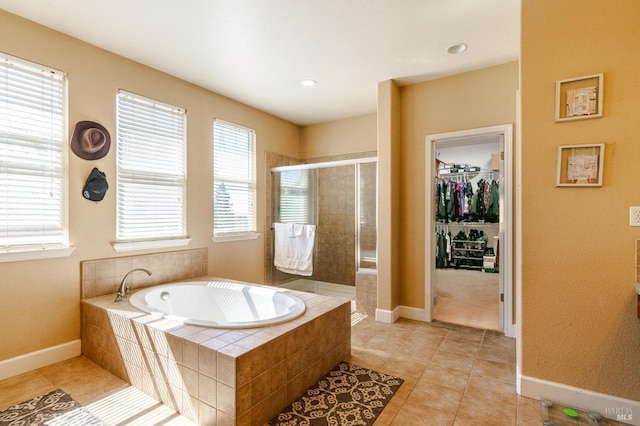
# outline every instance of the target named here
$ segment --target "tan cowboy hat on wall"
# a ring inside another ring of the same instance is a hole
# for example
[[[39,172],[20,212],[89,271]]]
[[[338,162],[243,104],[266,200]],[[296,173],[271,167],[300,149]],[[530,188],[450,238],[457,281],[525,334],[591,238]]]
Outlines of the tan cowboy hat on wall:
[[[76,124],[70,140],[70,146],[72,150],[77,156],[86,160],[96,160],[104,157],[108,152],[110,148],[110,135],[106,128],[98,123],[91,121],[81,121]]]

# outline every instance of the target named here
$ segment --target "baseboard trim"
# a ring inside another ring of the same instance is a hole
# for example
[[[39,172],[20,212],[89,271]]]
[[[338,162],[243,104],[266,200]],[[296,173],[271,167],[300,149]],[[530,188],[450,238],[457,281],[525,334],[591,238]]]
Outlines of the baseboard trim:
[[[423,309],[400,305],[391,311],[380,309],[376,309],[375,317],[376,321],[388,323],[392,323],[396,321],[400,318],[403,318],[420,321],[425,321],[425,310]]]
[[[397,307],[391,311],[377,308],[375,312],[375,319],[380,322],[387,323],[394,323],[400,316],[399,311],[399,307]]]
[[[77,339],[72,341],[8,359],[0,362],[0,380],[8,378],[52,364],[81,355],[81,340]]]
[[[402,318],[420,321],[426,321],[426,314],[424,309],[412,307],[401,305],[399,307],[399,316]]]
[[[580,388],[527,376],[521,376],[521,394],[526,397],[537,399],[547,399],[556,403],[566,405],[571,407],[600,413],[603,417],[633,425],[640,426],[640,402],[591,391]]]

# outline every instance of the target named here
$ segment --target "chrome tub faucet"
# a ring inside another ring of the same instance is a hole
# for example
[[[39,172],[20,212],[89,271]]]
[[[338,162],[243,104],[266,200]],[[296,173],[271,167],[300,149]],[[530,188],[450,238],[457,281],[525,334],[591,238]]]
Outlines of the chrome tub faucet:
[[[124,277],[121,282],[118,290],[116,294],[115,302],[118,302],[122,300],[127,298],[130,292],[130,286],[126,284],[128,277],[133,273],[139,271],[145,272],[149,276],[153,275],[149,270],[142,268],[137,268],[129,271]]]

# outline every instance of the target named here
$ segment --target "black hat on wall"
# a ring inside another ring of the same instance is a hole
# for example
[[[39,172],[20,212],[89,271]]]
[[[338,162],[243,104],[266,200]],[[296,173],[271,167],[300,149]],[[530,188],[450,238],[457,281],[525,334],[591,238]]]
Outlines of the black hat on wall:
[[[81,121],[76,124],[70,140],[70,146],[72,150],[77,156],[86,160],[96,160],[104,157],[108,152],[110,148],[110,135],[106,128],[98,123],[91,121]]]
[[[106,174],[94,167],[87,179],[82,193],[83,197],[89,200],[98,202],[103,199],[108,189],[108,184],[106,178]]]

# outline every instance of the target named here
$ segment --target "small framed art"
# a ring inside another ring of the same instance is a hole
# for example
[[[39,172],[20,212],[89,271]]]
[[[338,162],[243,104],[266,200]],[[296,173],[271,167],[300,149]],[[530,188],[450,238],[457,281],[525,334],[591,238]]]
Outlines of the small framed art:
[[[598,186],[602,186],[603,176],[604,153],[605,143],[600,144],[591,144],[559,146],[557,150],[556,171],[556,186],[572,186],[577,187]]]
[[[559,122],[602,117],[603,105],[603,73],[598,74],[556,81],[555,116],[555,121]]]

